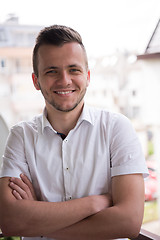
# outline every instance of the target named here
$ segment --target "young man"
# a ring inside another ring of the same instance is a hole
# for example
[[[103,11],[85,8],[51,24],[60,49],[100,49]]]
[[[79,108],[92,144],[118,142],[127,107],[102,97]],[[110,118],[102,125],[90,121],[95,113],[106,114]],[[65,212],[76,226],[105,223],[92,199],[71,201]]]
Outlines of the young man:
[[[116,238],[135,237],[139,232],[142,223],[144,203],[144,182],[143,177],[148,173],[137,137],[128,119],[120,114],[90,108],[84,104],[84,96],[90,81],[90,74],[86,52],[79,34],[71,28],[55,25],[40,31],[33,53],[33,82],[36,89],[41,91],[45,100],[45,106],[44,113],[29,122],[21,122],[12,128],[7,143],[4,155],[0,183],[0,227],[5,235],[10,236],[15,235],[29,237],[26,239],[42,238],[77,240],[112,239]]]

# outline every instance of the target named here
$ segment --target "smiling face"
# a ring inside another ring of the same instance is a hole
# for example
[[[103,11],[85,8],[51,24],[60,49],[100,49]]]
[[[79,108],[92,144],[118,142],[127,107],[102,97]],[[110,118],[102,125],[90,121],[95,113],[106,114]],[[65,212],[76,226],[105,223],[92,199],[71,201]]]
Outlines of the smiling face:
[[[34,74],[32,75],[34,84],[37,90],[41,90],[46,102],[46,107],[50,108],[52,106],[54,109],[65,112],[69,112],[77,107],[81,108],[83,104],[83,99],[90,80],[90,73],[87,68],[86,63],[86,56],[84,51],[78,43],[73,42],[71,43],[67,43],[62,46],[58,47],[53,45],[44,45],[40,46],[38,53],[38,77]]]

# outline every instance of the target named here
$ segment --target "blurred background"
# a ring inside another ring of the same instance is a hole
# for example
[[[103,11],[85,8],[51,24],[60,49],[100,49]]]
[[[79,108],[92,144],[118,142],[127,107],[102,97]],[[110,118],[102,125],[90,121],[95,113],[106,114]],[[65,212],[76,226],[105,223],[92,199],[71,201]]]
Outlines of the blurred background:
[[[150,174],[148,178],[145,182],[145,201],[144,228],[160,235],[160,186],[159,182],[160,176],[160,20],[160,0],[83,0],[79,1],[71,0],[46,0],[42,2],[38,0],[6,0],[1,2],[0,13],[0,130],[1,134],[0,141],[0,161],[3,154],[6,139],[8,135],[9,128],[17,122],[30,119],[43,111],[44,104],[43,99],[40,93],[34,89],[31,78],[32,68],[32,52],[36,37],[38,33],[43,27],[55,24],[60,24],[69,26],[78,31],[81,35],[88,54],[89,64],[91,72],[91,82],[86,97],[86,102],[91,105],[113,111],[120,112],[127,116],[132,122],[136,130],[142,146],[146,159]]]

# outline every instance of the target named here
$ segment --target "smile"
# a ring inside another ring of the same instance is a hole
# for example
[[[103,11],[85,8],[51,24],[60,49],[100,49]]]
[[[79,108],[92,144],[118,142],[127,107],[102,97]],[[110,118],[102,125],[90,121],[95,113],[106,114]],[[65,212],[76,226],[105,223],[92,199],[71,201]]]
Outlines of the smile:
[[[69,94],[75,91],[72,91],[74,90],[70,91],[55,91],[55,93],[64,95]]]

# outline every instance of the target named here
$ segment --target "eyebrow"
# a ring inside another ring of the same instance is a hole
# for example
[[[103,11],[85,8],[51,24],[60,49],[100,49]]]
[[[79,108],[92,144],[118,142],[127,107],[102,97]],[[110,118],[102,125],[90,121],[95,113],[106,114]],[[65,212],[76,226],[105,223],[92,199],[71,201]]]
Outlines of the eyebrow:
[[[58,67],[54,66],[49,66],[45,68],[44,67],[44,71],[54,69],[58,69]]]
[[[82,67],[80,65],[75,64],[67,66],[70,68],[75,67]]]
[[[78,68],[82,70],[84,69],[82,65],[76,64],[72,64],[67,67],[72,68]]]
[[[53,66],[49,66],[45,68],[44,71],[49,70],[55,69],[59,69],[59,67]],[[68,65],[67,68],[72,68],[77,67],[81,68],[83,67],[77,64],[70,64],[72,65]]]

